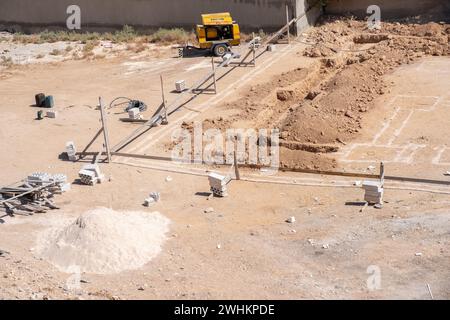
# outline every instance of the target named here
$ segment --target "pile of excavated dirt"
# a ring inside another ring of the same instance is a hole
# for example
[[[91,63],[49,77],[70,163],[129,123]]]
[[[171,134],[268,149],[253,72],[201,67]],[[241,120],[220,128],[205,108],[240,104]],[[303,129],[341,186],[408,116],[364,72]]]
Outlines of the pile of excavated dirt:
[[[416,38],[417,30],[423,30],[424,26],[412,26],[411,31],[411,37],[402,29],[402,36],[394,36],[385,32],[396,28],[397,24],[384,24],[383,30],[372,33],[356,33],[366,27],[364,22],[351,21],[346,25],[354,31],[353,42],[363,44],[370,44],[370,46],[359,50],[342,51],[339,55],[323,58],[323,75],[332,74],[331,78],[320,85],[321,94],[310,102],[306,99],[283,123],[281,131],[292,140],[317,144],[341,143],[351,139],[361,130],[361,121],[364,114],[373,108],[373,102],[377,96],[382,95],[388,91],[388,86],[383,79],[383,75],[401,65],[411,63],[426,55],[450,55],[450,49],[447,36],[443,37],[449,29],[446,25],[432,24],[434,38]],[[319,28],[316,32],[321,33],[323,28],[330,31],[336,23],[340,27],[344,22],[338,21]]]
[[[138,269],[147,263],[161,251],[161,247],[166,238],[165,234],[168,230],[169,220],[157,212],[152,213],[140,212],[120,212],[105,208],[97,208],[82,215],[68,225],[51,228],[45,231],[39,236],[35,250],[37,256],[50,262],[62,272],[73,273],[78,269],[82,272],[100,274],[112,274],[127,270]]]
[[[223,107],[227,110],[237,111],[230,115],[224,115],[216,118],[206,119],[202,122],[203,133],[210,128],[219,129],[223,134],[229,128],[240,129],[272,129],[279,128],[284,118],[288,116],[299,106],[298,102],[303,100],[320,82],[321,72],[321,64],[317,63],[309,68],[300,68],[274,76],[266,83],[255,85],[237,101],[226,103]],[[286,167],[297,167],[296,164],[302,162],[302,167],[313,168],[318,168],[330,170],[336,166],[336,162],[332,158],[321,157],[319,153],[337,151],[337,149],[307,144],[283,143],[280,149],[281,166]],[[194,122],[184,122],[181,127],[192,133],[194,129]],[[166,152],[172,150],[176,142],[172,142],[165,145]]]
[[[312,45],[299,54],[315,58],[318,62],[318,67],[294,70],[273,78],[266,83],[254,87],[239,100],[225,105],[226,110],[237,110],[234,114],[215,119],[207,119],[206,126],[222,129],[232,123],[233,127],[246,128],[280,128],[281,152],[280,158],[282,167],[331,170],[337,163],[329,155],[338,150],[340,146],[355,138],[362,127],[362,120],[365,114],[374,108],[374,102],[377,97],[390,91],[382,76],[404,64],[409,64],[427,55],[450,55],[449,39],[450,35],[450,26],[445,24],[430,23],[423,25],[415,24],[383,23],[381,30],[368,31],[367,22],[348,19],[327,18],[307,35],[305,42]]]

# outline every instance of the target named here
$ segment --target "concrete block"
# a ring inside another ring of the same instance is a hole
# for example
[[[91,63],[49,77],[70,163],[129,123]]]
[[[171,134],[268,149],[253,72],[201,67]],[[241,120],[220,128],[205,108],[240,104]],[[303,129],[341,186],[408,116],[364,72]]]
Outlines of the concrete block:
[[[156,202],[155,199],[150,197],[150,198],[145,199],[144,204],[147,208],[148,207],[152,205]]]
[[[67,182],[67,176],[63,174],[56,174],[51,177],[51,180],[59,184],[63,184]]]
[[[63,184],[62,184],[60,188],[61,190],[61,192],[66,192],[71,190],[71,184],[69,183],[65,183]]]
[[[380,181],[364,181],[362,185],[363,188],[366,189],[370,189],[381,188],[381,186],[382,186]]]
[[[272,52],[276,51],[276,45],[274,44],[269,44],[267,47],[267,51]]]
[[[85,164],[79,172],[79,176],[81,181],[83,184],[92,185],[103,182],[105,178],[103,174],[100,171],[98,164]]]
[[[27,177],[27,182],[33,185],[41,185],[46,184],[52,182],[52,177],[50,174],[43,172],[36,172],[34,173],[33,173]]]
[[[53,110],[52,111],[48,111],[46,112],[46,116],[49,118],[53,118],[53,119],[57,118],[58,114],[58,112]]]
[[[82,170],[93,171],[96,177],[100,177],[102,175],[100,169],[100,168],[98,164],[85,164],[82,168]]]
[[[70,141],[66,143],[66,145],[65,149],[67,154],[70,161],[75,161],[76,159],[76,147],[73,141]]]
[[[186,84],[185,80],[180,80],[175,83],[176,92],[177,91],[179,93],[183,92],[186,88]]]
[[[130,119],[140,119],[141,117],[139,108],[132,108],[128,110],[128,115]]]
[[[362,187],[365,191],[364,200],[370,204],[381,204],[383,200],[384,190],[383,186],[381,181],[364,181],[362,185]]]

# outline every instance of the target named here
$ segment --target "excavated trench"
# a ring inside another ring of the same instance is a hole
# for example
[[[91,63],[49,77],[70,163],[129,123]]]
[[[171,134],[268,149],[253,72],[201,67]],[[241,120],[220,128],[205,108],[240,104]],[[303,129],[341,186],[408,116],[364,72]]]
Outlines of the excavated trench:
[[[391,72],[403,64],[411,63],[426,55],[450,55],[448,40],[450,32],[449,25],[432,26],[433,33],[428,32],[423,35],[417,26],[397,28],[398,24],[386,24],[384,31],[367,32],[365,22],[344,19],[325,23],[311,31],[308,41],[314,45],[297,54],[308,56],[314,60],[310,67],[297,69],[275,76],[265,83],[254,86],[238,100],[224,104],[221,108],[228,111],[226,116],[204,120],[203,125],[204,130],[211,128],[222,130],[233,128],[251,128],[256,130],[264,128],[278,128],[280,132],[280,159],[282,167],[327,170],[335,168],[337,164],[332,155],[343,145],[357,137],[362,127],[362,120],[366,114],[373,111],[376,98],[390,91],[383,79],[384,75]],[[192,129],[192,123],[184,123],[185,128]]]

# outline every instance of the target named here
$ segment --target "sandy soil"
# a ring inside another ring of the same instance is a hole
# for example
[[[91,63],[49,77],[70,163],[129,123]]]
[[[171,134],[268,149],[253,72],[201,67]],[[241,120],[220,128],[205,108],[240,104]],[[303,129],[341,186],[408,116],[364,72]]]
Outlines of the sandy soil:
[[[322,24],[310,32],[304,41],[314,44],[299,53],[316,59],[320,64],[309,68],[292,71],[275,77],[266,83],[251,89],[244,97],[224,106],[222,110],[233,109],[236,113],[223,117],[222,123],[245,128],[267,128],[271,125],[279,128],[284,145],[281,157],[282,165],[287,167],[329,170],[337,165],[326,155],[316,155],[324,150],[323,146],[336,146],[329,152],[335,152],[349,141],[358,137],[362,128],[361,122],[376,106],[377,99],[390,91],[390,84],[384,80],[383,75],[388,74],[401,65],[410,64],[426,56],[450,56],[449,38],[450,34],[450,26],[443,24],[412,25],[407,27],[392,23],[384,23],[383,30],[368,32],[365,23],[352,20],[326,20]],[[239,120],[244,118],[245,122]]]
[[[205,176],[174,173],[170,164],[160,163],[161,170],[148,169],[156,162],[116,158],[114,163],[101,165],[109,181],[94,187],[73,184],[71,191],[57,197],[57,203],[63,208],[41,215],[0,218],[0,250],[7,251],[0,256],[0,299],[303,299],[394,299],[430,299],[427,283],[436,299],[450,299],[449,239],[450,240],[449,186],[437,185],[387,183],[384,209],[365,208],[361,213],[362,190],[353,184],[355,179],[279,172],[275,177],[263,177],[267,182],[231,181],[228,198],[208,198],[209,185]],[[418,135],[428,138],[433,148],[446,147],[447,128],[441,125],[433,130],[432,120],[445,116],[450,98],[444,88],[449,81],[447,73],[428,70],[441,70],[449,58],[412,57],[410,63],[399,69],[395,50],[388,43],[402,40],[392,39],[379,43],[382,49],[368,43],[356,44],[351,40],[352,48],[376,49],[369,60],[347,64],[352,55],[342,54],[342,63],[329,56],[314,57],[304,56],[311,46],[301,42],[278,46],[278,54],[264,54],[258,61],[256,68],[239,68],[221,79],[218,95],[203,94],[174,115],[169,126],[155,128],[126,150],[150,154],[167,154],[169,129],[197,119],[209,119],[208,126],[260,126],[279,124],[288,129],[284,141],[302,146],[286,156],[286,162],[302,166],[366,171],[368,165],[387,158],[380,151],[366,163],[346,162],[342,160],[364,160],[363,150],[346,157],[346,148],[373,136],[396,109],[384,102],[405,93],[422,97],[413,99],[422,109],[436,102],[421,99],[429,95],[441,98],[427,118],[411,115],[414,126],[402,126],[402,111],[398,111],[400,125],[385,126],[401,139],[408,139],[424,120],[429,130]],[[150,107],[144,116],[149,117],[161,102],[159,77],[161,73],[169,84],[184,77],[189,84],[210,69],[210,58],[174,59],[171,50],[161,57],[130,55],[90,61],[69,61],[48,65],[24,65],[3,71],[0,90],[0,161],[2,165],[0,184],[7,185],[35,171],[63,172],[74,182],[81,164],[58,160],[67,140],[74,140],[80,150],[99,129],[99,112],[95,108],[100,95],[108,102],[119,95],[143,99]],[[80,214],[98,206],[116,210],[160,212],[171,221],[168,237],[159,255],[141,269],[112,275],[82,274],[79,289],[67,288],[72,275],[59,271],[44,259],[37,258],[33,251],[39,236],[55,223],[76,219]],[[436,164],[418,159],[391,164],[396,174],[422,173],[424,177],[445,180],[446,149],[442,149],[441,161]],[[35,120],[34,94],[42,91],[55,96],[56,108],[60,113],[57,119]],[[117,106],[108,112],[111,140],[118,141],[137,127],[117,120],[125,115]],[[325,37],[337,25],[353,39],[346,22],[340,21],[311,30],[310,39],[317,38],[317,32]],[[366,75],[381,53],[392,48],[391,63]],[[380,269],[381,287],[371,291],[367,284],[371,265]],[[149,192],[161,192],[161,201],[150,208],[141,206]],[[311,146],[340,146],[339,152],[328,154],[306,151]],[[402,77],[421,74],[427,75],[426,81],[410,81],[407,86]],[[373,89],[371,94],[358,95],[353,87]],[[261,177],[258,172],[243,170],[244,178]],[[407,107],[409,103],[399,100],[393,105]],[[167,93],[169,102],[177,97],[177,93]],[[285,222],[290,217],[296,217],[294,224]],[[373,97],[372,101],[355,101],[362,98]],[[101,144],[95,143],[92,150],[100,150]],[[441,25],[438,33],[447,32]],[[234,110],[241,112],[239,120]]]

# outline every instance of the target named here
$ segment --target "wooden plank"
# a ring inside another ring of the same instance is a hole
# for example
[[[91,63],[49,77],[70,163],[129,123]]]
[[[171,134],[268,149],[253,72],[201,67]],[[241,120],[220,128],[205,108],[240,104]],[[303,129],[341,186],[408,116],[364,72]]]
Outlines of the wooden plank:
[[[85,156],[83,156],[87,151],[100,135],[103,131],[103,128],[101,128],[96,134],[93,138],[87,145],[84,149],[80,154],[80,157],[82,158]]]
[[[132,123],[145,123],[149,121],[145,119],[137,119],[123,118],[118,119],[123,122]]]
[[[2,204],[7,203],[24,196],[41,190],[49,187],[55,184],[54,182],[46,184],[36,187],[26,192],[24,192],[11,198],[0,200],[0,204]]]
[[[214,59],[214,57],[211,57],[212,69],[213,79],[214,93],[217,94],[217,90],[216,75],[216,69]]]
[[[99,105],[100,109],[102,126],[104,137],[105,146],[107,157],[109,164],[111,161],[111,155],[109,141],[109,135],[107,125],[107,119],[106,115],[102,101],[102,99],[103,98],[99,97]]]
[[[368,174],[352,172],[347,172],[331,171],[306,169],[294,168],[279,168],[279,171],[284,172],[290,172],[312,174],[320,175],[337,176],[359,178],[376,179],[380,179],[380,174]],[[419,178],[396,176],[385,176],[385,180],[408,182],[412,182],[430,184],[445,185],[450,186],[450,181],[438,180]],[[145,155],[125,153],[116,152],[112,152],[112,155],[116,156],[134,158],[154,160],[167,161],[178,161],[188,163],[193,163],[191,162],[186,162],[181,159],[173,159],[169,157],[159,156]],[[244,164],[240,164],[240,168],[254,169],[258,169],[265,168],[268,166],[254,165]],[[225,166],[229,167],[229,164],[217,164],[217,166]],[[94,155],[98,153],[96,153],[92,152],[88,155]]]

